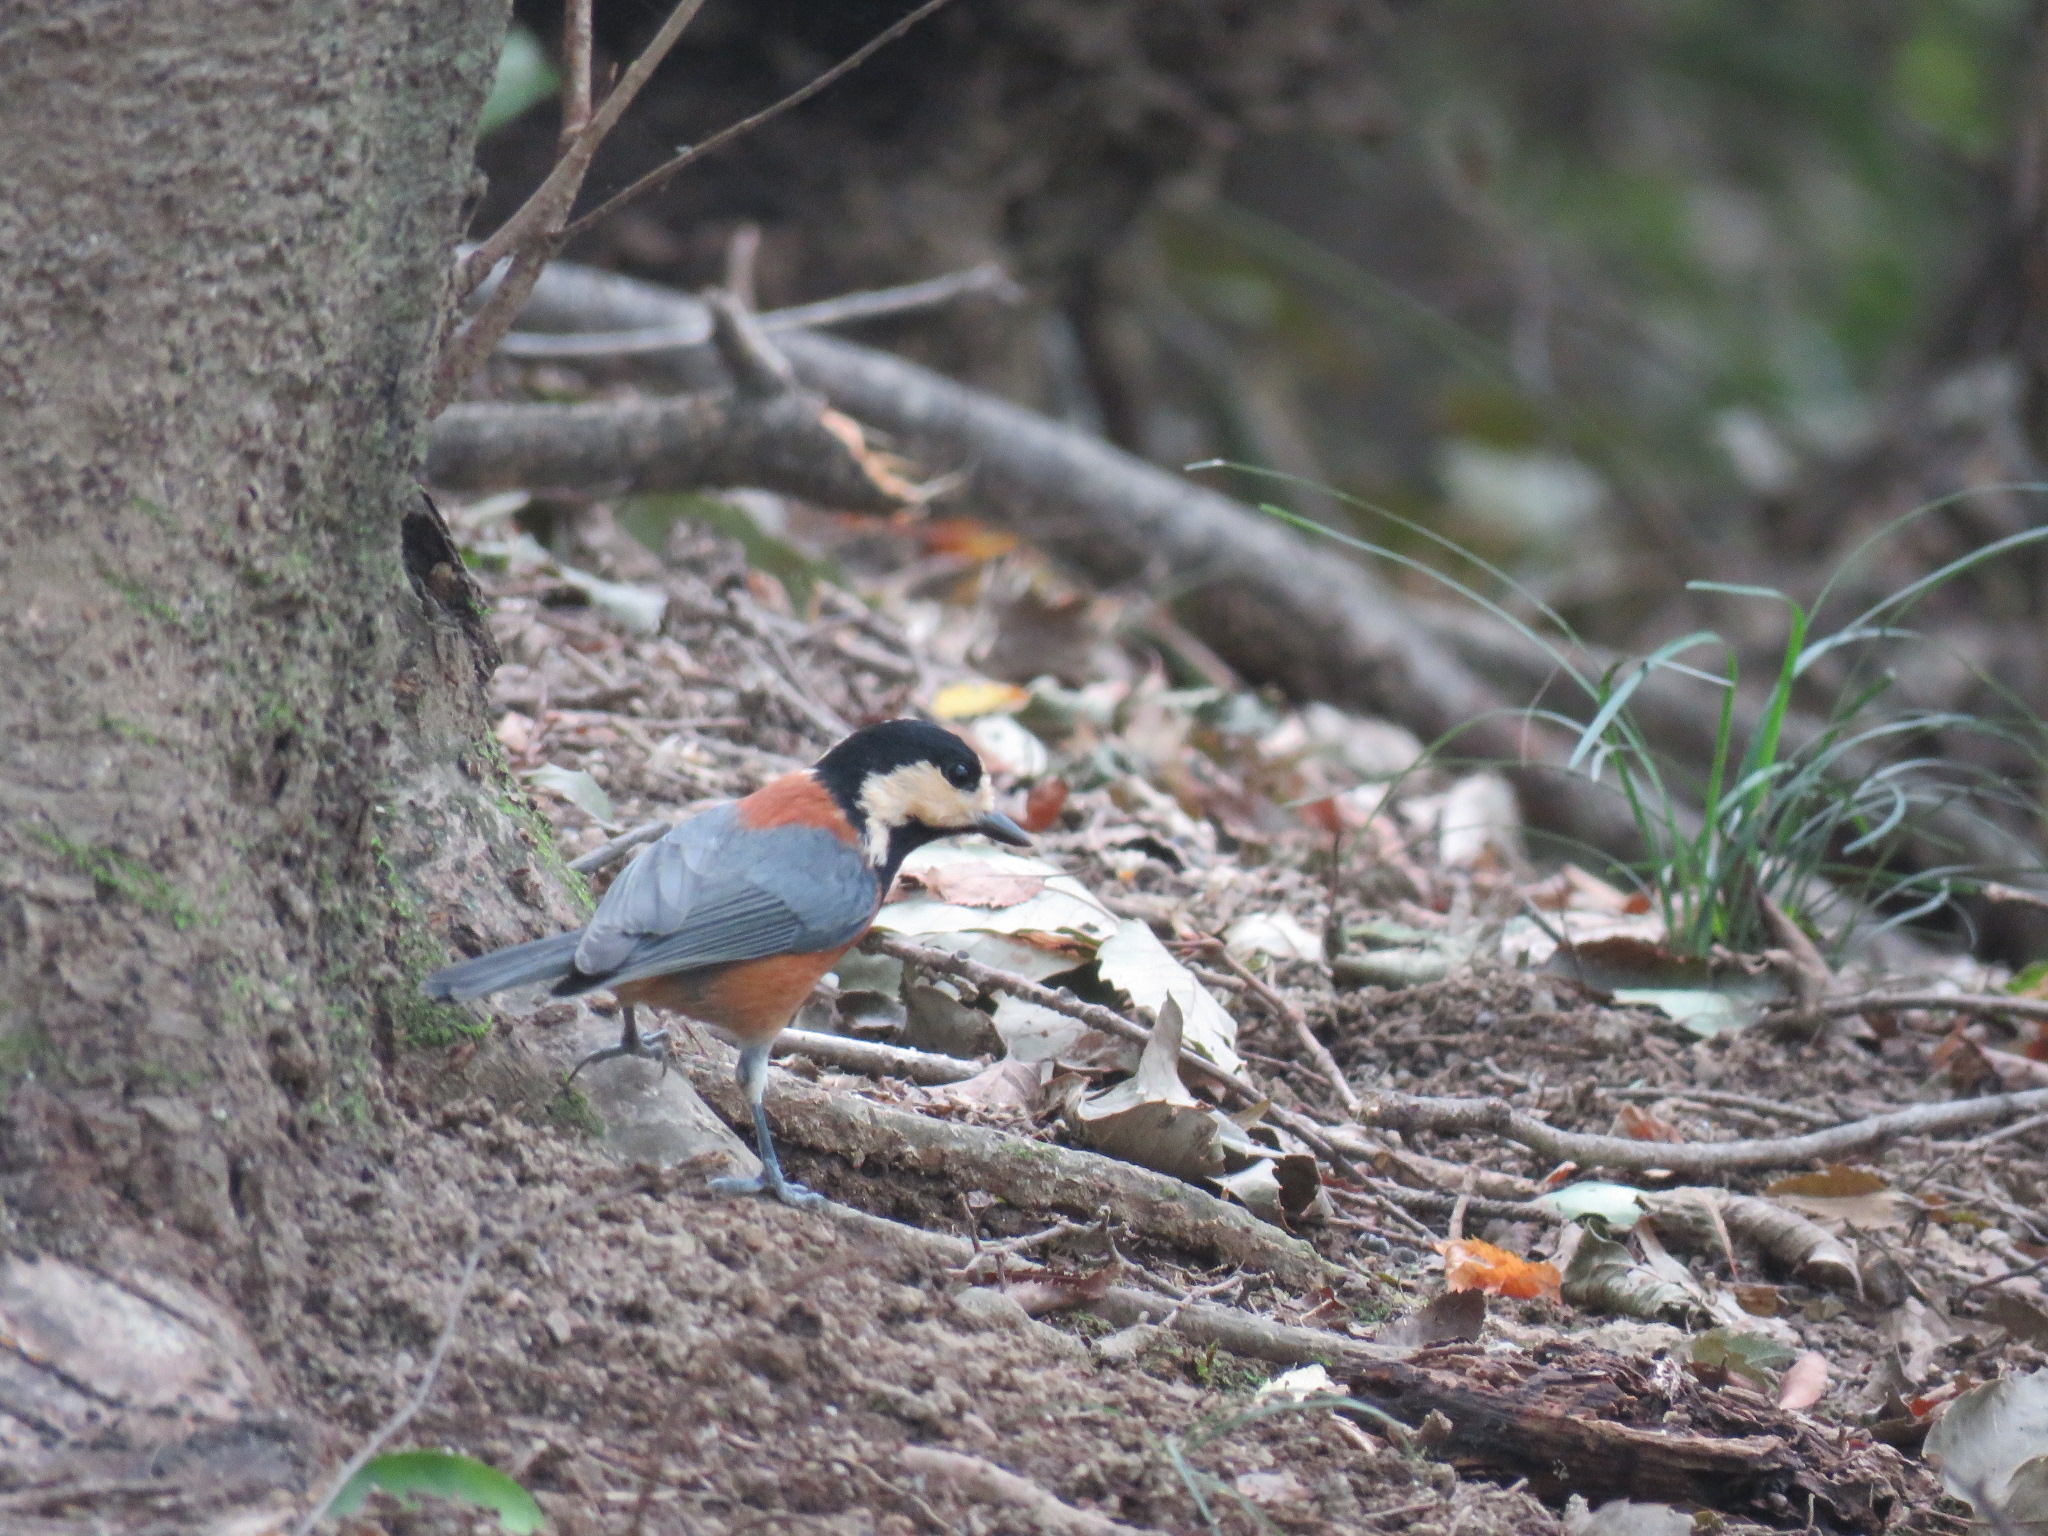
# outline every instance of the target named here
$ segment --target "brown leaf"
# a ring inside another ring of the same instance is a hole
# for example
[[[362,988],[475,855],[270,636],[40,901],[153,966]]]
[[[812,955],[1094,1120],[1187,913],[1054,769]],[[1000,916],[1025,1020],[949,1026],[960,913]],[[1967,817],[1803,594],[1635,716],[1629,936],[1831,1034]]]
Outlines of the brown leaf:
[[[1875,1193],[1889,1188],[1887,1180],[1872,1170],[1837,1164],[1820,1171],[1787,1176],[1774,1181],[1766,1187],[1766,1193],[1775,1196],[1791,1195],[1812,1198],[1843,1199]]]
[[[1680,1130],[1668,1122],[1633,1104],[1624,1104],[1615,1116],[1614,1133],[1634,1140],[1667,1143],[1682,1142],[1685,1138]]]
[[[1046,878],[1039,875],[1015,872],[980,863],[949,863],[922,869],[907,877],[939,899],[954,905],[982,909],[999,909],[1018,905],[1045,890]]]
[[[1818,1402],[1828,1389],[1829,1369],[1825,1356],[1815,1351],[1803,1352],[1786,1372],[1781,1380],[1777,1406],[1788,1411],[1803,1410]]]
[[[1376,1333],[1375,1342],[1392,1345],[1417,1347],[1477,1340],[1482,1335],[1486,1313],[1484,1289],[1452,1289],[1408,1315],[1395,1321]]]
[[[1041,833],[1057,824],[1069,797],[1069,787],[1063,779],[1049,776],[1033,784],[1028,793],[1020,823],[1026,832]]]

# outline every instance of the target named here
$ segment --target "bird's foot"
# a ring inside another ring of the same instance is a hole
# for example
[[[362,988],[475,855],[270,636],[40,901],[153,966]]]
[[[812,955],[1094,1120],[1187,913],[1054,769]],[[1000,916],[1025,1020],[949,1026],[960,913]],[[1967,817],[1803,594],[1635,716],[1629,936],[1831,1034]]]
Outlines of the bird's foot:
[[[672,1055],[669,1032],[664,1029],[633,1034],[616,1045],[586,1055],[574,1065],[564,1082],[565,1090],[585,1068],[607,1060],[623,1058],[635,1058],[658,1062],[665,1077],[669,1069]]]
[[[777,1176],[772,1177],[765,1173],[753,1177],[721,1176],[709,1180],[709,1188],[715,1193],[733,1195],[770,1195],[782,1203],[797,1209],[815,1209],[827,1204],[827,1197],[802,1185]]]

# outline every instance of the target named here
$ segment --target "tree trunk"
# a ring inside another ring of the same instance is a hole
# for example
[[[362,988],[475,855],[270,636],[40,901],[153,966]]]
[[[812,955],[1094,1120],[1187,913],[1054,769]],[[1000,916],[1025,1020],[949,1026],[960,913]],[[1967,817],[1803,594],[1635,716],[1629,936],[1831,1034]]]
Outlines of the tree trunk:
[[[375,1133],[395,1060],[471,1025],[418,999],[414,978],[447,956],[444,932],[458,903],[476,940],[525,937],[562,918],[533,868],[553,851],[485,744],[479,682],[492,662],[467,577],[415,481],[427,376],[470,175],[473,126],[506,18],[504,0],[392,6],[211,0],[72,0],[18,10],[0,37],[0,249],[0,501],[9,522],[0,576],[0,816],[0,1193],[42,1258],[191,1278],[264,1331],[296,1310],[294,1261],[313,1240],[293,1212],[302,1171],[329,1131]],[[18,1299],[32,1272],[9,1259],[0,1292]],[[69,1430],[60,1413],[41,1426],[44,1453]]]

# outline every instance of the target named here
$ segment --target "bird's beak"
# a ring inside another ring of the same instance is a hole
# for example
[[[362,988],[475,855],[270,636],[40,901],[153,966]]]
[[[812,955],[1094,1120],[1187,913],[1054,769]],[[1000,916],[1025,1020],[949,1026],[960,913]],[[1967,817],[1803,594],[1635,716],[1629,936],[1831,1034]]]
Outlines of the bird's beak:
[[[1000,812],[990,811],[978,816],[973,825],[975,830],[996,841],[1017,846],[1030,846],[1031,837],[1011,819]]]

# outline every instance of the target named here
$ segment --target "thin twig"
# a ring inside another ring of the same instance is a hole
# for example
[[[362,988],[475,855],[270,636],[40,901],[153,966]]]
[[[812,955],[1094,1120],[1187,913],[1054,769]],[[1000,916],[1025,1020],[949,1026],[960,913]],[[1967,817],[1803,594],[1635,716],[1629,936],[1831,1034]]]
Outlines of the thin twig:
[[[597,150],[703,4],[703,0],[679,0],[672,14],[599,108],[592,112],[582,103],[587,119],[572,137],[565,130],[563,147],[550,174],[519,209],[463,259],[457,270],[454,298],[458,304],[473,293],[507,255],[512,264],[483,304],[443,340],[434,368],[428,414],[436,415],[456,398],[464,383],[489,356],[525,306],[540,275],[566,239],[565,225]],[[589,90],[587,36],[584,40],[583,91]]]
[[[678,154],[570,224],[565,232],[570,237],[581,233],[623,205],[662,184],[686,166],[805,101],[866,61],[869,57],[948,2],[944,0],[925,0],[924,4],[877,35],[866,44],[804,86],[766,108],[720,130],[699,143],[679,149]]]
[[[458,1330],[460,1319],[484,1254],[492,1244],[488,1237],[480,1237],[468,1252],[441,1331],[411,1397],[376,1429],[331,1481],[324,1494],[294,1529],[294,1536],[309,1536],[339,1495],[357,1475],[425,1406]]]
[[[1763,1168],[1794,1167],[1833,1158],[1905,1136],[1930,1136],[2048,1108],[2048,1088],[1974,1099],[1919,1105],[1793,1137],[1708,1143],[1641,1142],[1626,1138],[1561,1131],[1499,1099],[1432,1098],[1387,1092],[1374,1093],[1361,1117],[1369,1124],[1393,1129],[1493,1135],[1516,1142],[1549,1159],[1624,1170],[1663,1169],[1690,1176]]]
[[[1314,1033],[1304,1015],[1286,998],[1252,971],[1219,940],[1215,940],[1213,951],[1228,968],[1293,1031],[1298,1041],[1336,1093],[1348,1112],[1356,1114],[1362,1102],[1347,1081],[1333,1055]]]
[[[2048,1259],[2042,1259],[2028,1266],[1997,1276],[1985,1278],[1963,1287],[1957,1295],[1968,1295],[1978,1290],[1995,1286],[2013,1280],[2031,1277],[2048,1269]]]
[[[1868,1011],[1890,1011],[1905,1010],[1948,1011],[1977,1015],[2003,1012],[2034,1019],[2048,1019],[2048,1000],[1996,994],[1888,993],[1876,992],[1849,997],[1823,999],[1815,1007],[1814,1012],[1827,1017],[1838,1017]]]
[[[1959,1151],[1979,1151],[2006,1140],[2014,1139],[2048,1127],[2048,1112],[2021,1120],[1963,1143]]]
[[[964,296],[987,293],[1005,303],[1021,302],[1024,292],[1001,265],[993,262],[919,282],[851,294],[765,312],[756,317],[762,329],[771,333],[816,329],[932,308]],[[631,356],[702,346],[711,336],[707,318],[680,324],[609,332],[573,333],[511,332],[499,341],[500,354],[517,358],[560,359]]]
[[[1838,1118],[1827,1113],[1751,1095],[1721,1090],[1644,1085],[1600,1090],[1610,1096],[1626,1100],[1652,1101],[1666,1099],[1708,1107],[1718,1107],[1747,1111],[1760,1116],[1787,1119],[1818,1129],[1838,1124]]]
[[[570,861],[567,866],[570,870],[587,875],[601,871],[641,844],[657,840],[671,830],[673,823],[666,820],[657,820],[644,823],[614,837],[592,850]]]

